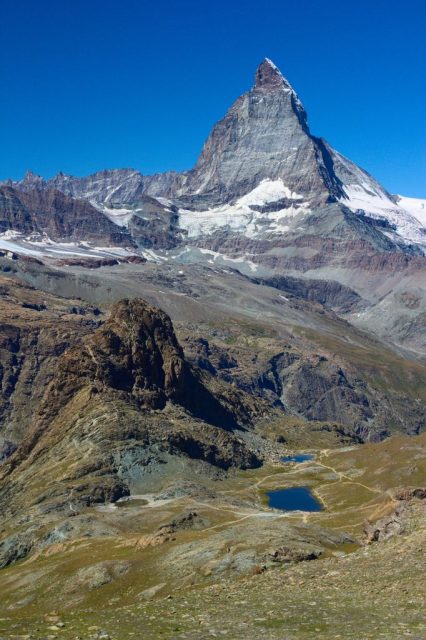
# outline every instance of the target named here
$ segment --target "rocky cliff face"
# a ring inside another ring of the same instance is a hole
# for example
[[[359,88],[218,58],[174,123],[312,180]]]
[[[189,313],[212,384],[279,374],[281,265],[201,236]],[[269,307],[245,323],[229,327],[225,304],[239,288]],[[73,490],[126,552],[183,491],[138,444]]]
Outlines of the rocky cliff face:
[[[30,213],[20,200],[19,193],[14,189],[10,187],[0,187],[0,232],[3,233],[9,230],[13,230],[27,234],[32,232],[34,229],[32,218]]]
[[[41,234],[55,241],[85,241],[115,246],[135,246],[126,230],[121,229],[85,200],[74,199],[55,189],[33,188],[18,192],[13,187],[5,186],[0,188],[0,227],[1,231],[13,230],[26,235],[31,234]]]
[[[97,308],[72,299],[64,299],[41,292],[1,274],[0,279],[0,437],[15,447],[29,430],[44,392],[53,377],[58,359],[64,351],[77,342],[85,335],[94,331],[102,316]],[[0,270],[8,268],[7,261],[0,260]],[[9,445],[5,453],[14,451]]]
[[[194,168],[190,173],[184,188],[184,194],[192,196],[192,204],[200,200],[212,205],[231,201],[250,192],[263,180],[281,180],[291,194],[289,200],[303,199],[312,206],[318,206],[343,195],[340,182],[332,171],[332,159],[324,144],[310,135],[306,113],[295,91],[270,60],[265,59],[257,70],[254,88],[239,98],[224,117],[213,129]]]
[[[32,426],[17,449],[1,467],[0,500],[3,504],[36,476],[40,479],[37,490],[31,493],[33,500],[49,499],[64,505],[71,492],[76,492],[85,503],[117,499],[126,493],[135,468],[143,469],[150,460],[169,454],[199,459],[219,467],[239,466],[244,467],[256,466],[260,462],[232,431],[242,421],[251,419],[231,403],[227,407],[225,396],[218,399],[204,384],[201,375],[189,365],[177,340],[170,319],[165,313],[141,300],[123,300],[113,308],[110,318],[101,328],[59,357],[55,374],[38,406]],[[55,470],[55,460],[67,460],[66,467]],[[16,501],[28,504],[28,496]],[[47,493],[40,498],[41,486]],[[80,455],[87,450],[91,455]]]

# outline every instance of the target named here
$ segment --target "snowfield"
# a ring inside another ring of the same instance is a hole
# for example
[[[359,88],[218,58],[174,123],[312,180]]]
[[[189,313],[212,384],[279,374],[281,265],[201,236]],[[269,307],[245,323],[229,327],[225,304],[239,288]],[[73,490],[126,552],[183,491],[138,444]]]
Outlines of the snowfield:
[[[255,189],[243,196],[232,205],[226,205],[210,209],[206,211],[192,211],[183,209],[179,210],[179,219],[180,227],[186,230],[190,238],[210,235],[220,229],[225,228],[252,238],[265,233],[272,233],[276,234],[285,233],[289,228],[289,221],[298,215],[304,215],[309,212],[308,204],[304,203],[301,195],[293,192],[280,180],[264,179]],[[291,205],[278,211],[260,212],[251,207],[263,206],[286,199],[291,201]]]
[[[355,212],[361,211],[373,218],[386,220],[394,227],[399,240],[407,244],[418,244],[426,253],[426,219],[425,200],[396,196],[393,201],[383,190],[376,188],[371,184],[365,182],[361,184],[350,184],[343,186],[347,196],[339,201]],[[394,239],[395,233],[387,232],[385,233]]]
[[[426,199],[422,199],[406,197],[398,195],[396,197],[398,205],[404,209],[417,219],[425,228],[426,226]]]
[[[90,258],[116,258],[129,256],[134,254],[125,249],[120,247],[108,247],[94,246],[87,242],[72,242],[64,243],[56,242],[47,237],[41,237],[36,239],[34,236],[30,237],[26,237],[22,234],[18,232],[10,230],[0,234],[0,250],[13,252],[20,254],[41,258],[46,257],[72,256]]]

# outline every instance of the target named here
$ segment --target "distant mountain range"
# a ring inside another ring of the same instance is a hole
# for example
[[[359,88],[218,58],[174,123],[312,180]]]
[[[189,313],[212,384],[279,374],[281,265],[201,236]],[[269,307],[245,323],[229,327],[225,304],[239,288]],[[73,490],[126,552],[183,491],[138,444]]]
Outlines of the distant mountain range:
[[[178,264],[191,262],[231,266],[250,276],[269,278],[285,274],[293,277],[336,281],[351,288],[368,303],[369,309],[353,321],[417,348],[420,344],[411,336],[413,319],[425,313],[426,217],[425,200],[389,194],[373,177],[336,151],[325,140],[310,133],[305,109],[295,91],[273,63],[267,57],[256,70],[254,87],[235,101],[222,120],[214,126],[193,169],[183,173],[171,172],[146,176],[132,169],[105,170],[83,178],[59,174],[48,181],[29,172],[23,180],[4,183],[0,188],[0,247],[39,256],[84,255],[90,258],[138,254],[149,260]],[[408,308],[403,300],[405,295],[413,296],[420,301],[417,306]],[[390,307],[389,314],[382,315],[384,304]]]
[[[369,226],[366,236],[373,246],[399,249],[409,253],[422,253],[426,247],[426,201],[391,195],[366,172],[337,152],[325,140],[311,135],[307,122],[307,114],[294,89],[270,60],[266,58],[257,69],[254,87],[236,100],[222,120],[215,125],[194,168],[186,173],[168,173],[145,176],[132,169],[102,171],[84,178],[78,178],[60,173],[48,181],[30,172],[20,181],[7,181],[6,185],[21,192],[56,190],[70,197],[86,200],[120,226],[135,225],[135,218],[151,218],[153,202],[147,196],[157,199],[158,213],[167,214],[171,209],[175,215],[175,241],[210,236],[225,228],[230,232],[250,238],[296,235],[301,221],[308,225],[313,212],[329,207],[330,218],[347,209]],[[369,232],[372,225],[395,246]],[[70,239],[73,235],[71,230],[63,229],[63,239]],[[31,205],[31,197],[24,204]],[[141,246],[147,243],[141,238]]]

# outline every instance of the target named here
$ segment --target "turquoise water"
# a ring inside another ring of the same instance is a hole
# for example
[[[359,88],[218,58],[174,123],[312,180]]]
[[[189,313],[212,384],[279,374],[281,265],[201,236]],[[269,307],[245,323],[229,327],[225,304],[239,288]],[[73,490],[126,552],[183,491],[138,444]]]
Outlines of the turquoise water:
[[[267,492],[270,507],[287,511],[292,511],[299,510],[303,511],[316,512],[321,510],[321,505],[311,492],[309,488],[305,487],[290,487],[290,488],[274,490]]]
[[[310,454],[299,454],[297,455],[281,457],[281,461],[288,463],[292,462],[299,463],[306,461],[312,460],[314,459],[314,455]]]

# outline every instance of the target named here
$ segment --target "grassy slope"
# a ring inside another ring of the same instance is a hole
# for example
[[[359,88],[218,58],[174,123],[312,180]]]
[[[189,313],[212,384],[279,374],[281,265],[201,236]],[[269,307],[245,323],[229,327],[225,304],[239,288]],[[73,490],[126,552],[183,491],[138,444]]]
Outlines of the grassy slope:
[[[287,520],[297,524],[303,521],[348,531],[360,538],[364,519],[380,517],[394,508],[393,492],[396,488],[419,485],[426,475],[426,434],[413,438],[394,437],[380,444],[364,445],[346,450],[322,450],[315,461],[297,467],[273,465],[256,471],[243,472],[220,483],[221,494],[213,501],[198,502],[197,509],[206,519],[206,527],[200,531],[181,531],[163,544],[144,547],[143,542],[155,527],[191,505],[187,498],[152,509],[148,519],[143,519],[143,505],[136,508],[133,514],[123,512],[123,535],[95,540],[87,539],[50,548],[43,555],[4,570],[0,587],[0,632],[7,638],[19,633],[33,633],[35,638],[44,637],[50,624],[45,616],[55,608],[66,627],[54,632],[61,638],[90,637],[92,625],[104,629],[117,640],[135,637],[153,638],[206,638],[224,635],[231,638],[309,639],[313,638],[374,639],[380,638],[399,639],[410,633],[422,638],[426,623],[421,605],[425,593],[423,580],[426,527],[424,508],[419,500],[411,504],[409,525],[404,535],[367,547],[348,546],[329,551],[324,559],[271,569],[259,575],[238,576],[232,570],[218,574],[207,571],[191,578],[179,564],[179,553],[189,545],[202,546],[220,532],[228,532],[236,541],[242,530],[247,540],[256,535],[255,516],[240,523],[241,513],[260,508],[264,491],[275,486],[310,485],[328,505],[322,513],[293,515]],[[92,589],[79,585],[75,577],[79,568],[105,561],[129,564],[131,570],[107,584]],[[157,597],[145,599],[146,589],[159,588]],[[133,521],[133,533],[129,534],[125,519]],[[178,558],[173,567],[170,557]]]

